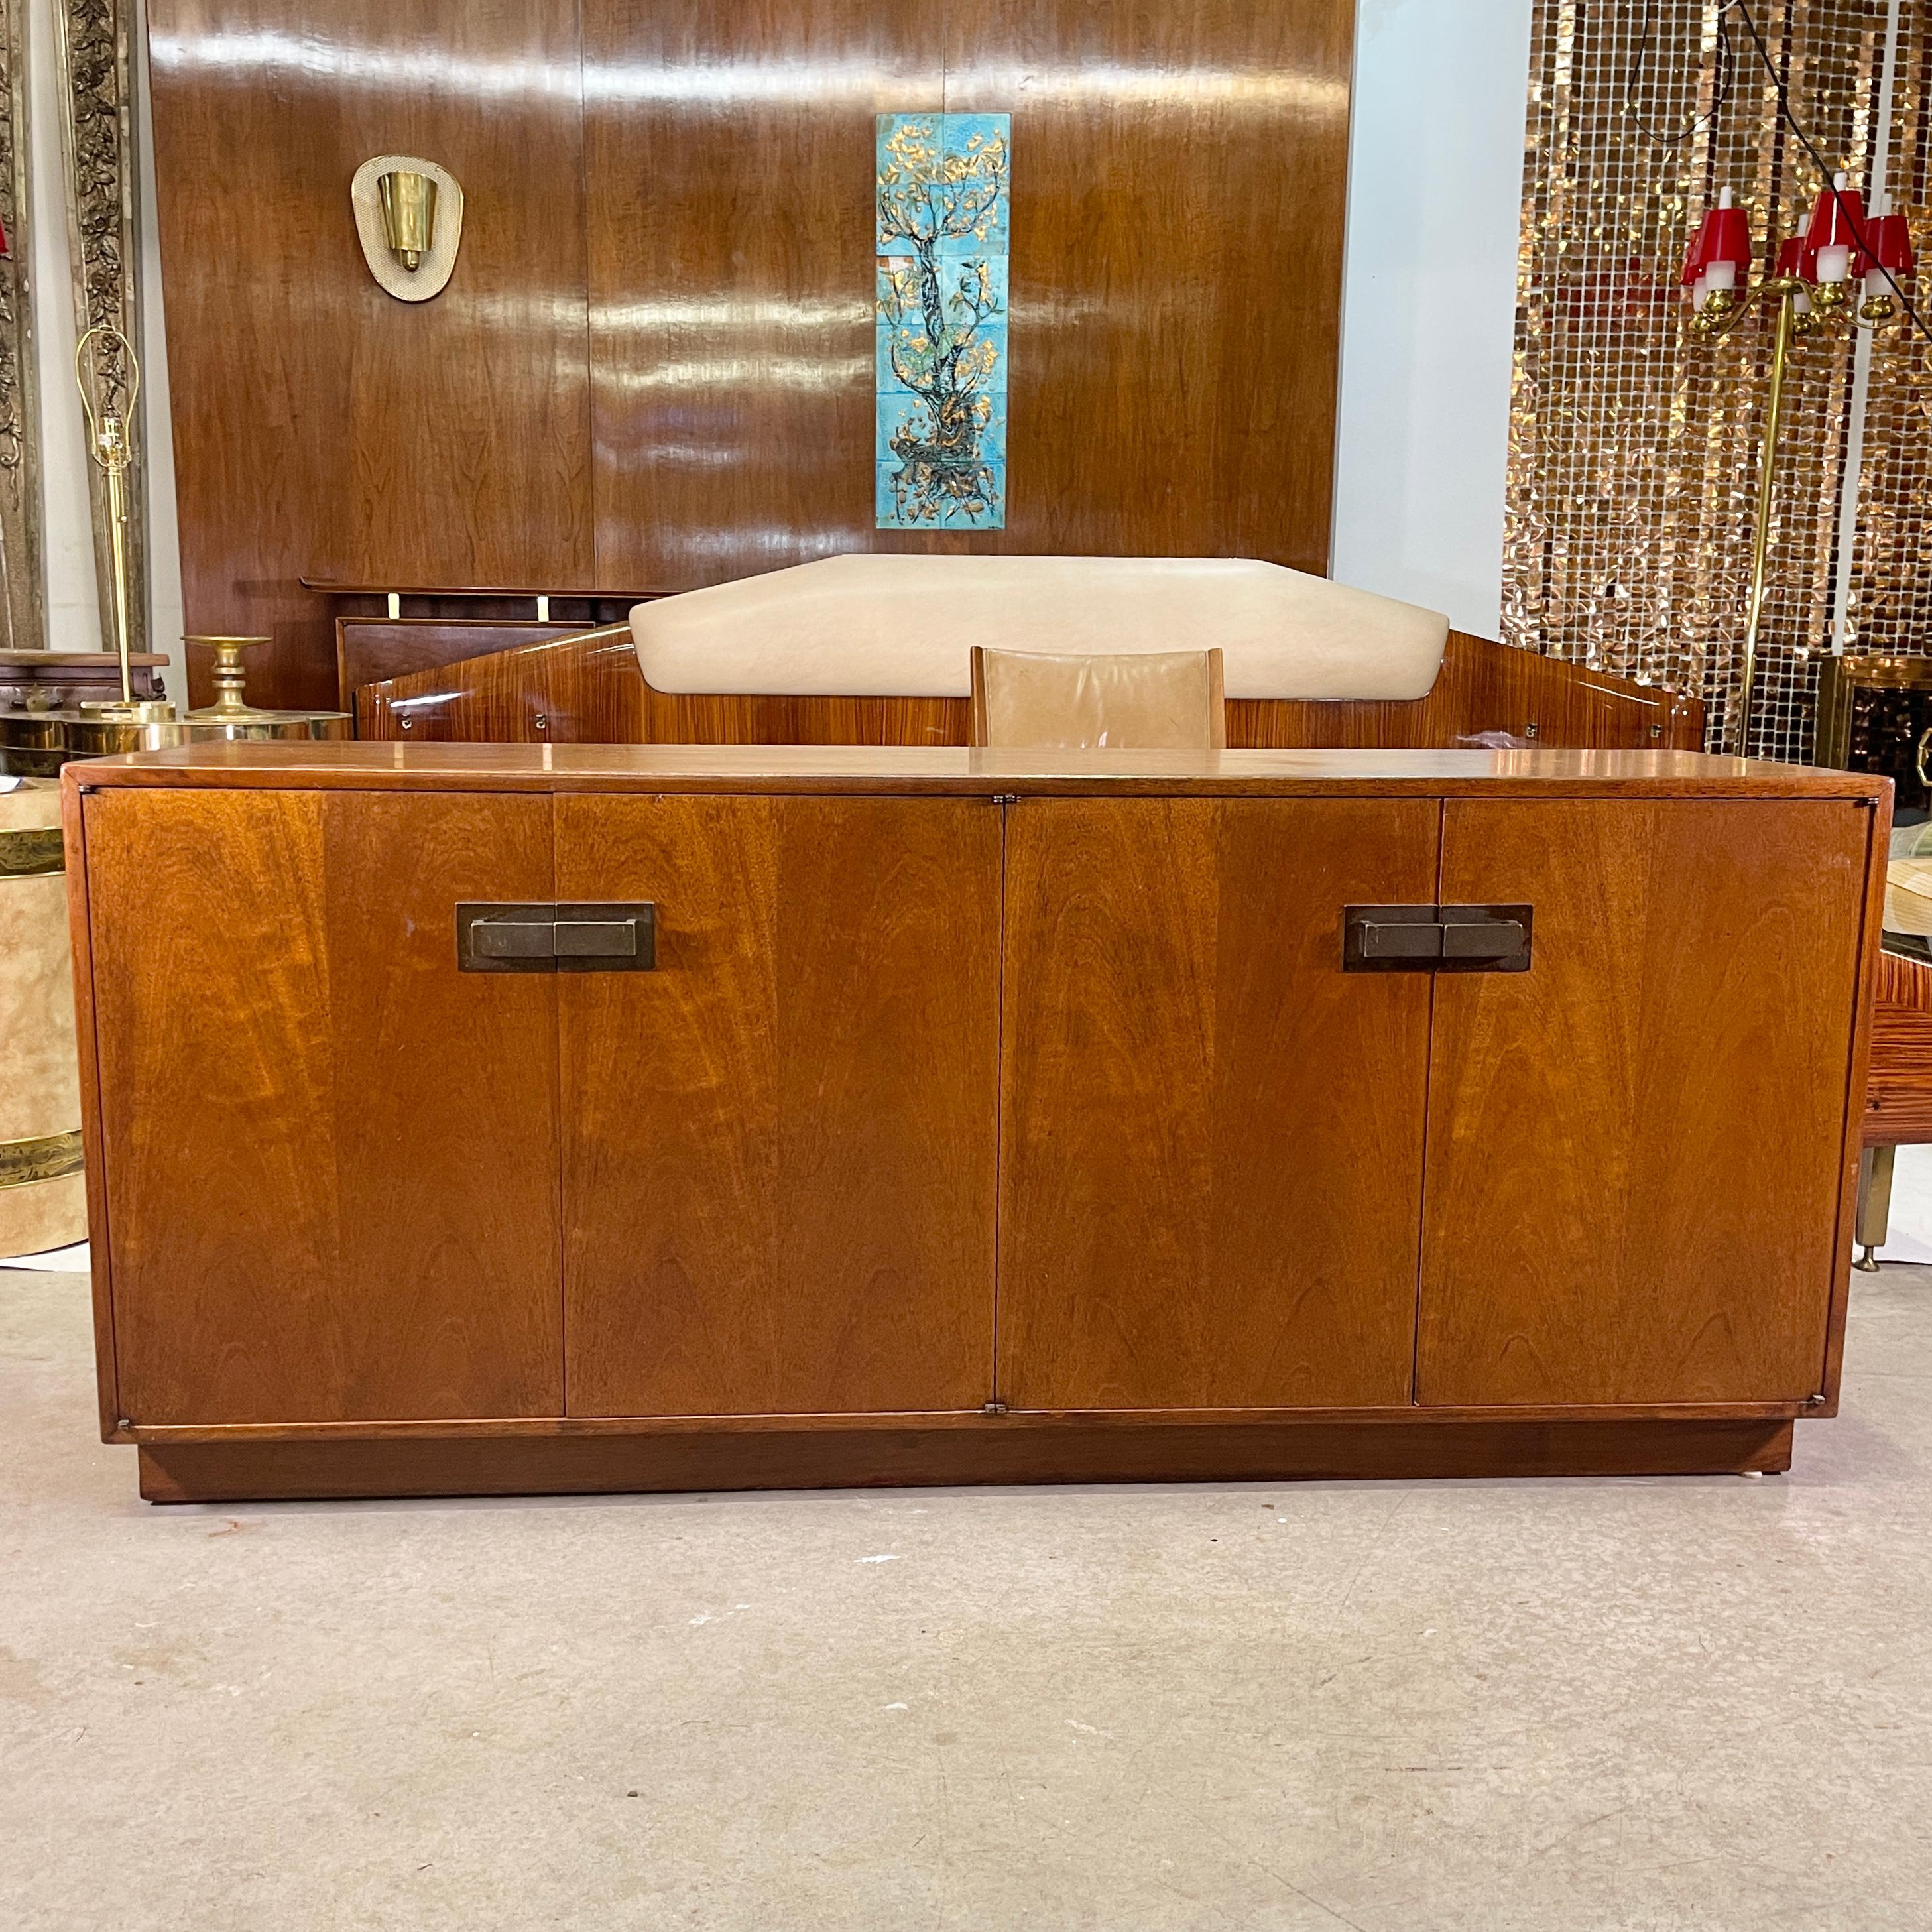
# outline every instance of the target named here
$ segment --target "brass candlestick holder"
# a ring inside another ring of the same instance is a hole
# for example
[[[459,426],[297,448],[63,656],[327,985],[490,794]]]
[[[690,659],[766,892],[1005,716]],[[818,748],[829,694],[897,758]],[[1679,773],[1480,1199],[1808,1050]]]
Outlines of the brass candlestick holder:
[[[130,661],[130,634],[128,563],[128,472],[131,453],[129,427],[140,388],[140,364],[132,344],[120,331],[106,324],[86,330],[76,344],[74,369],[88,429],[90,457],[104,472],[107,490],[115,632],[119,661],[120,697],[116,700],[86,701],[78,708],[86,716],[111,723],[146,724],[172,722],[177,715],[171,702],[134,698]],[[120,380],[104,362],[115,357],[126,373],[124,398],[116,398]]]
[[[240,721],[262,720],[278,715],[249,705],[245,698],[243,652],[273,641],[269,637],[202,634],[184,637],[184,645],[207,646],[215,653],[212,674],[216,694],[213,704],[190,710],[187,715],[190,720]]]

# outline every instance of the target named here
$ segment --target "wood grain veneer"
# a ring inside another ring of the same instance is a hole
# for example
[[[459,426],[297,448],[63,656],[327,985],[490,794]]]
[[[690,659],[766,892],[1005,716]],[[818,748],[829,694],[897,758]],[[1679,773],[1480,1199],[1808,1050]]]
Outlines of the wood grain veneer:
[[[1411,1395],[1430,987],[1426,975],[1340,973],[1342,907],[1346,904],[1433,902],[1440,806],[1426,800],[1264,801],[1027,800],[1009,808],[1000,1244],[1000,1396],[1015,1410],[1402,1402]]]
[[[1865,1145],[1896,1145],[1932,1142],[1932,965],[1882,952],[1876,964],[1876,998],[1871,1024],[1870,1066],[1862,1133]]]
[[[572,640],[509,649],[450,667],[398,677],[358,694],[358,735],[369,739],[523,742],[966,744],[970,736],[967,698],[799,698],[660,693],[644,681],[626,626],[613,626]],[[1230,700],[1228,739],[1232,747],[1448,747],[1472,733],[1499,730],[1546,746],[1696,751],[1702,745],[1704,708],[1700,701],[1452,631],[1436,683],[1426,698],[1412,703]]]
[[[1522,801],[1556,796],[1889,800],[1890,781],[1867,774],[1685,752],[1341,749],[1204,752],[974,749],[918,746],[400,745],[333,741],[307,743],[212,742],[92,760],[70,767],[67,782],[90,789],[105,787],[634,793],[639,791],[917,795],[1298,796],[1493,795],[1499,784]]]
[[[358,709],[357,697],[360,687],[502,650],[509,646],[583,634],[584,626],[493,619],[377,618],[340,617],[335,622],[338,707],[353,714]]]
[[[560,897],[650,900],[658,906],[657,970],[650,973],[560,979],[563,1088],[571,1096],[563,1141],[569,1413],[578,1415],[977,1408],[991,1397],[999,1007],[1000,812],[979,801],[664,798],[560,799],[556,821]]]
[[[1889,787],[1866,776],[1667,753],[1347,751],[1012,754],[912,746],[196,746],[67,770],[72,848],[104,1433],[140,1444],[146,1492],[170,1498],[527,1488],[1780,1468],[1794,1417],[1830,1414],[1836,1394]],[[459,974],[452,915],[459,898],[649,898],[662,911],[658,971],[614,975]],[[1531,902],[1534,961],[1522,974],[1343,974],[1343,905]]]
[[[580,584],[594,580],[580,38],[573,0],[332,0],[322,10],[295,0],[152,0],[148,43],[186,623],[190,632],[274,634],[249,663],[249,694],[257,704],[325,707],[336,702],[332,610],[301,577],[390,584]],[[460,252],[449,286],[432,302],[406,304],[384,293],[370,274],[355,235],[348,183],[364,158],[398,152],[436,159],[458,177],[467,201]],[[190,672],[194,700],[206,702],[204,665]]]
[[[150,60],[187,616],[192,630],[274,633],[252,679],[260,703],[331,703],[331,602],[302,586],[679,591],[845,548],[1255,555],[1322,569],[1328,550],[1353,0],[1232,0],[1166,10],[1124,0],[1009,0],[953,13],[855,0],[154,0]],[[880,532],[875,528],[874,155],[878,112],[979,106],[1013,114],[1006,526],[986,532]],[[382,293],[356,246],[346,187],[358,164],[379,152],[419,152],[450,167],[467,198],[461,251],[448,290],[418,305]]]
[[[124,1414],[120,1400],[113,1308],[113,1255],[104,1179],[106,1168],[92,934],[90,874],[82,794],[75,785],[63,783],[62,812],[70,952],[74,978],[76,1039],[81,1088],[82,1143],[90,1250],[91,1295],[95,1346],[97,1402],[103,1439],[111,1439],[118,1434]]]
[[[1140,0],[984,0],[941,10],[946,109],[1012,112],[1011,356],[1006,401],[1009,496],[1005,530],[950,537],[880,537],[874,547],[1083,554],[1250,556],[1322,573],[1328,568],[1341,295],[1339,236],[1345,227],[1354,0],[1208,0],[1189,6],[1149,6]]]
[[[1162,10],[1120,0],[1006,0],[956,12],[830,0],[778,8],[768,0],[585,0],[584,14],[592,364],[598,458],[599,582],[692,588],[843,550],[890,549],[1250,556],[1326,568],[1340,298],[1338,235],[1344,218],[1353,0],[1280,7],[1254,0]],[[873,158],[878,112],[1010,111],[1013,142],[1005,528],[976,532],[879,532],[875,527]]]
[[[551,898],[551,812],[539,799],[182,791],[88,793],[85,798],[88,967],[99,1090],[88,1111],[100,1158],[94,1237],[110,1256],[118,1414],[136,1424],[557,1414],[562,1401],[554,980],[458,974],[452,920],[459,899]]]
[[[1417,1392],[1424,1403],[1546,1401],[1772,1400],[1822,1395],[1834,1278],[1850,1259],[1838,1228],[1873,814],[1848,803],[1580,802],[1534,806],[1467,800],[1445,805],[1442,891],[1445,902],[1533,903],[1534,967],[1526,974],[1442,976],[1436,987]]]

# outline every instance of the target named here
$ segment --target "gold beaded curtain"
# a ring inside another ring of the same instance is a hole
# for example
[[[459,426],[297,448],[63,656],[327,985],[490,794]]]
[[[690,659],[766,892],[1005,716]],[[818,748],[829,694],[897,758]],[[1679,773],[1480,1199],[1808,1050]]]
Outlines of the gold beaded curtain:
[[[1847,651],[1919,656],[1932,650],[1932,340],[1917,329],[1901,325],[1874,336],[1863,418],[1856,536],[1852,549],[1852,580],[1845,605]],[[1885,172],[1893,207],[1908,217],[1916,252],[1932,254],[1932,6],[1925,0],[1906,0],[1900,11]],[[1907,290],[1922,319],[1932,326],[1932,260],[1922,260],[1918,279]]]
[[[1721,342],[1690,340],[1679,277],[1689,224],[1728,185],[1749,213],[1762,269],[1779,240],[1804,226],[1820,173],[1778,116],[1775,88],[1733,4],[1700,0],[1535,0],[1533,25],[1506,513],[1503,634],[1509,643],[1703,695],[1710,707],[1709,743],[1724,744],[1744,625],[1756,488],[1774,311],[1762,307]],[[1932,447],[1925,340],[1900,322],[1877,333],[1862,386],[1852,328],[1821,326],[1795,346],[1787,384],[1750,748],[1756,756],[1808,758],[1818,659],[1842,627],[1846,649],[1932,650],[1932,584],[1923,565]],[[1868,190],[1886,56],[1887,0],[1748,0],[1794,112],[1823,157]],[[1894,204],[1910,216],[1916,247],[1931,248],[1932,138],[1926,112],[1932,66],[1931,0],[1903,0],[1888,147]],[[1841,532],[1841,503],[1854,498],[1856,523]]]

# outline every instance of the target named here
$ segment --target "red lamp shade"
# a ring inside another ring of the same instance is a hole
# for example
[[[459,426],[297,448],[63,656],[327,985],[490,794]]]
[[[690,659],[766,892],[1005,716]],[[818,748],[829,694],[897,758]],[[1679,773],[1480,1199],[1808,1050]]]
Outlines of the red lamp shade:
[[[1706,274],[1714,263],[1730,262],[1742,272],[1748,270],[1754,256],[1748,214],[1742,208],[1720,206],[1706,218],[1709,237],[1702,267]]]
[[[1909,278],[1915,273],[1916,264],[1907,220],[1904,214],[1894,212],[1876,218],[1865,225],[1866,236],[1870,246],[1873,264],[1898,278]]]
[[[1774,273],[1779,280],[1802,277],[1808,280],[1804,259],[1805,245],[1802,237],[1793,236],[1786,239],[1780,244],[1776,261]]]
[[[1736,290],[1750,280],[1750,217],[1742,208],[1731,208],[1731,188],[1718,196],[1718,207],[1706,209],[1684,260],[1683,284],[1701,312],[1707,298],[1720,290]]]
[[[1717,210],[1708,209],[1690,244],[1680,279],[1682,286],[1691,286],[1700,280],[1708,262]]]
[[[1843,283],[1864,265],[1856,260],[1858,254],[1858,237],[1866,226],[1862,196],[1847,185],[1847,176],[1841,172],[1834,176],[1833,185],[1820,189],[1804,237],[1804,256],[1808,278],[1820,283]]]
[[[1752,243],[1747,212],[1732,206],[1730,190],[1722,191],[1717,206],[1706,212],[1688,251],[1681,281],[1692,290],[1700,308],[1707,291],[1713,286],[1734,288],[1747,278],[1752,259]]]
[[[1845,176],[1839,174],[1834,186],[1820,188],[1804,238],[1808,254],[1831,246],[1857,247],[1857,238],[1853,228],[1862,231],[1867,226],[1860,192],[1846,185]]]

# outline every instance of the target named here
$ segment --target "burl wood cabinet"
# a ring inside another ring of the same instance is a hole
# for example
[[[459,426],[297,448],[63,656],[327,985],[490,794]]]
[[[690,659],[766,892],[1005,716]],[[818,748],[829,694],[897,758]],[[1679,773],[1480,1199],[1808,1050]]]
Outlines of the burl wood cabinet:
[[[1216,1476],[1781,1469],[1796,1420],[1834,1409],[1888,790],[1882,780],[1678,754],[1356,752],[1026,758],[949,748],[203,746],[67,771],[104,1432],[136,1444],[152,1498]]]

